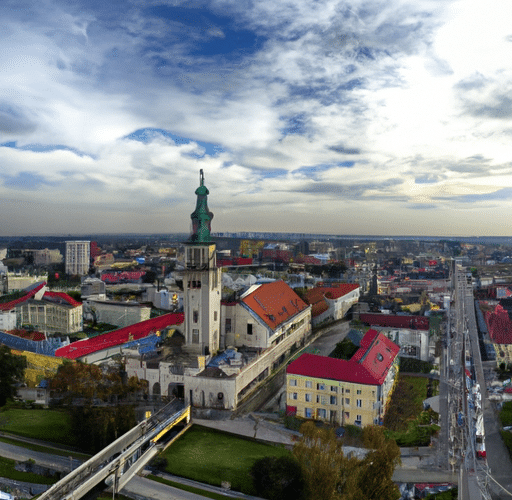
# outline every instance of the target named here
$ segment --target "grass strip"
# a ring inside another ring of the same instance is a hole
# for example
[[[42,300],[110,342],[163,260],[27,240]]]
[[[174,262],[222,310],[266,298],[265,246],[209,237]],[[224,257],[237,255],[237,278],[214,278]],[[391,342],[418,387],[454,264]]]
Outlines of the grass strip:
[[[0,477],[2,477],[17,481],[39,484],[45,484],[50,485],[56,483],[59,479],[56,477],[48,477],[28,472],[24,472],[16,470],[15,467],[16,461],[11,459],[0,457]]]
[[[0,430],[24,437],[66,445],[75,445],[74,440],[74,435],[71,428],[71,417],[68,413],[64,411],[41,409],[22,409],[12,408],[0,412]]]
[[[227,496],[206,490],[176,482],[157,476],[153,475],[145,476],[154,481],[186,491],[192,493],[216,500],[224,500],[227,498],[233,499],[233,496]]]
[[[16,446],[38,452],[46,453],[61,456],[67,457],[71,456],[75,459],[82,460],[88,460],[92,456],[85,454],[63,450],[58,448],[48,447],[41,445],[31,443],[13,438],[8,437],[4,436],[0,436],[0,442]]]
[[[167,465],[165,471],[176,476],[183,477],[203,483],[220,486],[223,481],[230,482],[232,490],[251,495],[256,495],[250,473],[251,467],[258,459],[269,456],[278,456],[290,455],[290,451],[281,446],[274,446],[262,443],[250,438],[243,437],[194,424],[190,429],[166,450],[161,456],[167,459]]]

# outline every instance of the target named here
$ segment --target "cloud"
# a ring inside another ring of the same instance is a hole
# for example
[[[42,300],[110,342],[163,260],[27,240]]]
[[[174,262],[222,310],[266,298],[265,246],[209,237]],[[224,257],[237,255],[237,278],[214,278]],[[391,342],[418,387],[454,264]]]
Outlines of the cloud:
[[[199,168],[204,168],[219,230],[271,226],[330,232],[333,228],[324,214],[350,213],[353,231],[398,231],[405,215],[411,220],[403,227],[450,231],[452,227],[478,231],[501,230],[487,210],[489,203],[500,204],[506,213],[512,206],[506,191],[512,184],[510,153],[512,73],[506,63],[512,55],[508,18],[512,8],[502,0],[489,5],[467,0],[463,10],[456,0],[338,1],[283,0],[279,2],[219,0],[158,2],[137,0],[16,2],[7,0],[0,5],[2,20],[0,67],[0,160],[2,167],[0,198],[23,200],[27,193],[51,214],[63,214],[62,207],[79,207],[83,217],[113,231],[135,224],[158,231],[187,230]],[[13,215],[8,206],[4,215],[31,229],[32,207]],[[50,217],[47,224],[76,231],[94,224],[66,225]],[[478,211],[472,220],[478,230],[469,229],[467,210]],[[108,221],[98,216],[101,210],[110,214]],[[385,205],[386,220],[378,221]],[[280,206],[279,222],[274,207]]]

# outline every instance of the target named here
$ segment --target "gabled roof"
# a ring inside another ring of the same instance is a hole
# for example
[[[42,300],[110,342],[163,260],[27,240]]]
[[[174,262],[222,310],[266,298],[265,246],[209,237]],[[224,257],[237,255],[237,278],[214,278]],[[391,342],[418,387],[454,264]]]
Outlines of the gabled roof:
[[[400,349],[397,345],[382,334],[374,330],[368,330],[361,342],[361,346],[349,361],[311,354],[304,354],[292,362],[287,368],[287,374],[292,374],[324,379],[369,385],[382,385]]]
[[[342,283],[335,286],[318,286],[308,290],[305,297],[307,302],[312,305],[312,316],[315,317],[327,310],[329,307],[326,298],[335,300],[346,295],[354,290],[358,289],[360,285],[358,284],[354,284]]]
[[[243,297],[241,302],[251,310],[268,326],[273,330],[300,312],[308,308],[308,306],[283,280],[279,280],[270,283],[266,283],[258,286]]]
[[[148,320],[91,338],[77,341],[59,349],[55,352],[55,356],[71,359],[76,359],[101,350],[124,344],[130,341],[146,337],[155,331],[160,330],[172,325],[177,325],[183,323],[184,317],[183,313],[170,313]]]

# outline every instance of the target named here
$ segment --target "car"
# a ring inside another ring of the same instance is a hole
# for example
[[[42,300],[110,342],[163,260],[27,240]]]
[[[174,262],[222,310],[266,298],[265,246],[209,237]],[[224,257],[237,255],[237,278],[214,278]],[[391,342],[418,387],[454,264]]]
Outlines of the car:
[[[508,425],[510,426],[504,426],[503,429],[505,431],[512,431],[512,425]]]

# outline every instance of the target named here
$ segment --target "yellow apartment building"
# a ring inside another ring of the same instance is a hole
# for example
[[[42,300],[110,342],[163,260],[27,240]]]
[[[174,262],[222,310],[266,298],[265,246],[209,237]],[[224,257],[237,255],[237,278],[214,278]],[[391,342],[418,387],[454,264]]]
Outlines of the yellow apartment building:
[[[287,414],[305,418],[324,420],[339,425],[357,425],[361,426],[381,424],[391,395],[398,370],[398,355],[400,348],[385,336],[374,330],[369,330],[362,339],[360,348],[349,361],[310,354],[303,354],[287,367]]]

